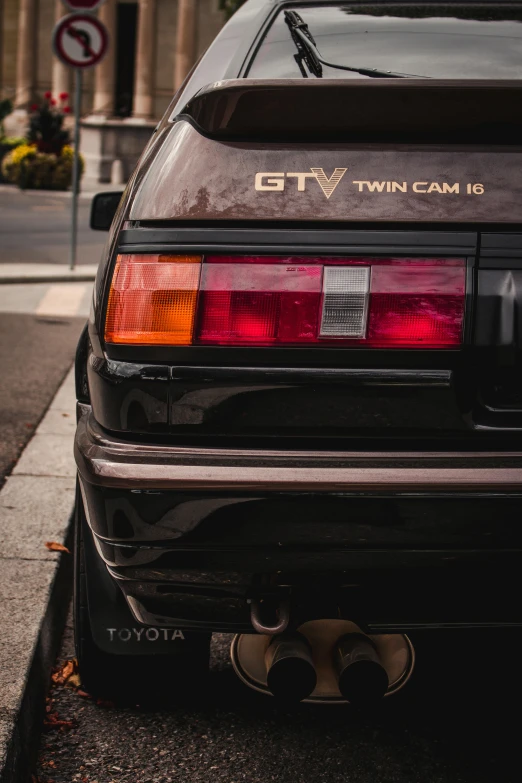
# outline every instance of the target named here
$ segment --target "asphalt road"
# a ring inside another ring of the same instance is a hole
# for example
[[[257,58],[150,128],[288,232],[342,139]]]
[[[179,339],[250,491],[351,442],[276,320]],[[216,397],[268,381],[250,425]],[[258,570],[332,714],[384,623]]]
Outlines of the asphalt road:
[[[0,487],[32,434],[62,381],[73,360],[77,341],[85,320],[85,306],[81,299],[89,299],[88,284],[80,291],[77,284],[54,287],[50,309],[45,307],[46,286],[0,286],[0,365],[1,369],[0,398]],[[47,262],[67,265],[68,257],[70,197],[33,192],[22,193],[15,188],[0,185],[0,263]],[[88,229],[89,201],[81,200],[79,216],[79,263],[98,262],[106,236]],[[78,300],[78,308],[83,307],[80,317],[64,317],[59,313],[76,312],[75,308],[65,307],[68,299]]]
[[[9,313],[0,313],[0,365],[1,369],[0,400],[0,486],[16,462],[23,448],[31,437],[72,363],[77,342],[85,319],[41,317],[29,314]]]
[[[446,644],[438,634],[425,638],[418,650],[417,673],[401,694],[385,700],[375,712],[365,714],[343,706],[332,707],[300,705],[290,711],[279,706],[273,699],[252,692],[238,681],[228,660],[229,635],[214,635],[210,686],[206,695],[190,704],[175,705],[159,711],[98,706],[68,687],[54,686],[48,708],[66,723],[61,727],[47,726],[42,738],[36,780],[40,783],[215,783],[270,783],[505,783],[520,782],[519,749],[519,702],[518,649],[522,640],[519,632],[500,635],[483,631],[450,635]],[[59,660],[74,657],[70,620]]]
[[[29,191],[23,192],[13,186],[0,186],[0,263],[46,263],[67,264],[69,260],[69,236],[71,202],[69,194],[55,194],[48,192]],[[89,227],[90,199],[82,198],[79,203],[78,230],[78,264],[95,264],[99,262],[106,237],[105,233],[92,231]]]

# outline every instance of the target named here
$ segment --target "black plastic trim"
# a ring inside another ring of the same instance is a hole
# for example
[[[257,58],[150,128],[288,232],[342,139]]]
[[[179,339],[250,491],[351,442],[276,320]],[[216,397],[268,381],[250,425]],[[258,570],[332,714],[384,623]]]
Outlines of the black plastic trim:
[[[500,233],[485,232],[481,234],[480,241],[479,266],[485,269],[522,269],[522,233]]]
[[[412,365],[417,369],[451,369],[463,364],[463,349],[426,350],[418,349],[403,350],[399,349],[329,348],[322,346],[311,348],[289,347],[240,347],[218,346],[153,346],[119,345],[106,343],[105,348],[106,357],[119,361],[128,361],[136,364],[155,363],[167,363],[183,365],[212,366],[244,366],[272,367],[270,366],[345,368],[351,365],[357,368],[389,368],[391,360],[397,369],[411,369]]]
[[[481,238],[481,251],[482,253],[494,251],[497,252],[502,249],[506,251],[514,251],[521,255],[522,255],[522,233],[491,233],[483,232]],[[510,254],[506,252],[505,255]]]
[[[448,370],[407,370],[385,369],[347,369],[325,368],[251,367],[221,367],[180,366],[171,368],[171,379],[177,381],[229,381],[239,379],[246,382],[256,382],[279,381],[289,383],[348,383],[352,385],[389,385],[450,387],[452,379],[452,372]]]
[[[124,230],[120,233],[119,246],[121,252],[172,252],[174,244],[177,251],[190,250],[204,252],[228,252],[273,252],[279,247],[284,253],[291,246],[292,252],[325,252],[344,253],[348,252],[407,253],[414,251],[420,253],[468,255],[475,254],[477,246],[477,234],[473,232],[423,231],[392,231],[294,228],[290,229],[277,229],[260,226],[255,228],[195,227],[143,227]]]

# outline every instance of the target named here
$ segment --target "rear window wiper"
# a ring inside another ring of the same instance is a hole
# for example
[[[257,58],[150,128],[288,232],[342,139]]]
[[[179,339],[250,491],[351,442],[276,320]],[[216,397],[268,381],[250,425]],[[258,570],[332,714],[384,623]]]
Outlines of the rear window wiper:
[[[321,55],[308,26],[296,11],[284,11],[284,17],[298,52],[295,56],[296,61],[304,77],[308,77],[304,65],[304,63],[312,74],[319,78],[323,76],[323,65],[335,69],[353,72],[373,78],[431,78],[423,76],[369,68],[352,67],[326,61]]]

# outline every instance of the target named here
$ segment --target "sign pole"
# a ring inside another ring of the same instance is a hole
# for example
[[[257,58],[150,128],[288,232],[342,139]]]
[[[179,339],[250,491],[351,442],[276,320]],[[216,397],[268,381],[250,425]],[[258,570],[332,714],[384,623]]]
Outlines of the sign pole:
[[[77,258],[78,201],[80,178],[80,128],[83,70],[94,67],[103,59],[109,44],[109,37],[105,27],[92,13],[74,13],[62,18],[56,25],[53,31],[53,51],[60,61],[75,69],[74,122],[74,148],[73,152],[71,230],[70,259],[70,271],[75,269]],[[102,4],[104,0],[63,0],[72,9],[79,7],[92,10]]]
[[[81,68],[75,68],[75,88],[74,111],[75,115],[74,138],[73,177],[72,178],[72,207],[71,238],[70,269],[74,270],[76,265],[77,249],[78,198],[80,175],[80,128],[82,85],[82,78],[83,74]]]

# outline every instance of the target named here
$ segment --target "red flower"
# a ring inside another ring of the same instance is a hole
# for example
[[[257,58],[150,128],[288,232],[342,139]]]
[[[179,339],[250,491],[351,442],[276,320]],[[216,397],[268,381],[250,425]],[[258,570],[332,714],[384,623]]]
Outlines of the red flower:
[[[35,103],[30,106],[30,110],[33,112],[37,111],[39,108],[38,104]]]
[[[66,114],[70,114],[71,112],[71,107],[67,106],[66,105],[63,109],[63,112]]]
[[[60,100],[63,101],[67,100],[69,98],[69,94],[66,92],[61,92],[59,96]]]
[[[50,99],[52,98],[52,93],[50,91],[46,91],[44,94],[45,99],[49,100]]]
[[[57,101],[53,99],[49,101],[52,106],[56,106]]]

